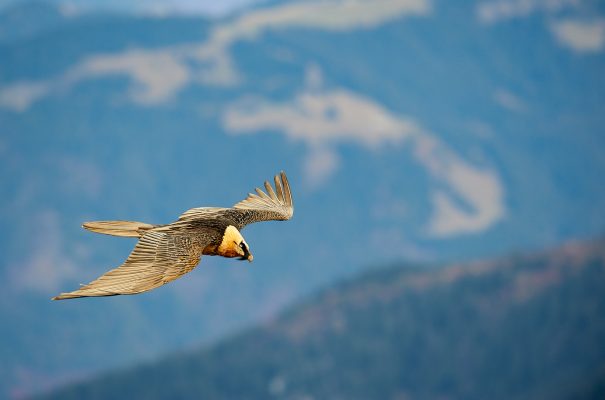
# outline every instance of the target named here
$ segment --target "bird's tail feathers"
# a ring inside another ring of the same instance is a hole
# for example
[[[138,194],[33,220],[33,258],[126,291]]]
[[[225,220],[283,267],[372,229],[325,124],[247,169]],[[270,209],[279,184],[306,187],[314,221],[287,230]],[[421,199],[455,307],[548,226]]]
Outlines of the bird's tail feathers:
[[[146,231],[155,227],[157,225],[148,224],[140,222],[128,221],[94,221],[90,222],[87,222],[82,225],[87,230],[98,233],[116,236],[129,237],[141,237]]]

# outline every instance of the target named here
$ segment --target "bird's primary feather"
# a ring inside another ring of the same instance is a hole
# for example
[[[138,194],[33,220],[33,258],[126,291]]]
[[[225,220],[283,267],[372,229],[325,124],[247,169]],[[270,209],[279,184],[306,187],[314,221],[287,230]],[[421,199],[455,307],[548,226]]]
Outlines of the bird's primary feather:
[[[84,223],[82,227],[93,232],[115,236],[132,237],[140,237],[147,231],[156,226],[140,222],[126,221],[94,221]]]

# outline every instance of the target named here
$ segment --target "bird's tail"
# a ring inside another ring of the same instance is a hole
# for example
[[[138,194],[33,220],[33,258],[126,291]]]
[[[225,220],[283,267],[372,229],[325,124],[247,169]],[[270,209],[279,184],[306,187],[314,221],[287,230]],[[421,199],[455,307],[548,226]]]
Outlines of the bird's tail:
[[[90,222],[87,222],[82,225],[87,230],[98,233],[117,236],[130,237],[140,237],[148,230],[158,226],[140,222],[128,221],[94,221]]]

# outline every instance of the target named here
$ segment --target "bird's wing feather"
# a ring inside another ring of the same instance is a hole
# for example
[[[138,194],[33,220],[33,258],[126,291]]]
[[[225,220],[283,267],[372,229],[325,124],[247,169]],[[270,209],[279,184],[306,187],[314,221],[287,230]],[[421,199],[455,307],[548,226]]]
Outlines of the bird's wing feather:
[[[247,198],[234,205],[233,208],[223,208],[207,207],[193,208],[183,213],[177,222],[170,225],[173,227],[186,227],[201,221],[205,224],[211,223],[211,221],[222,220],[228,221],[239,229],[251,223],[263,221],[278,220],[287,220],[291,218],[293,214],[293,203],[291,190],[287,177],[283,171],[274,177],[275,189],[267,182],[264,184],[266,192],[257,187],[254,194],[250,193]]]
[[[248,197],[234,205],[232,209],[225,210],[227,214],[235,212],[236,218],[242,227],[248,224],[261,221],[280,220],[289,220],[293,215],[293,202],[291,190],[286,174],[283,171],[274,177],[275,191],[267,180],[264,184],[266,193],[259,188],[255,189],[255,194],[249,193]]]
[[[55,300],[81,297],[108,296],[124,294],[135,294],[145,292],[163,285],[191,271],[199,262],[204,247],[212,240],[209,236],[206,240],[201,236],[177,234],[169,231],[155,231],[151,230],[143,235],[125,262],[119,267],[110,271],[88,284],[75,291],[61,294],[53,299]]]
[[[210,221],[215,219],[221,217],[223,212],[227,209],[224,208],[210,207],[200,207],[196,208],[193,208],[186,211],[178,217],[178,221],[170,225],[179,226],[189,222],[202,220]]]

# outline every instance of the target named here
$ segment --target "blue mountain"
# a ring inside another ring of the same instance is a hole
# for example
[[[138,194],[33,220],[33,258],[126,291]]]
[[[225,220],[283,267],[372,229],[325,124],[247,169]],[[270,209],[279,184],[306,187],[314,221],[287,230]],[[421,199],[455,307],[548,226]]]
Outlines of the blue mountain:
[[[605,347],[600,339],[604,326],[604,255],[602,241],[570,244],[550,251],[435,269],[399,266],[373,272],[331,287],[296,305],[274,320],[226,339],[211,347],[172,355],[136,368],[122,369],[54,391],[40,398],[67,399],[100,399],[120,397],[166,399],[215,398],[219,399],[318,398],[380,399],[384,398],[549,399],[601,399],[605,391],[603,382]]]

